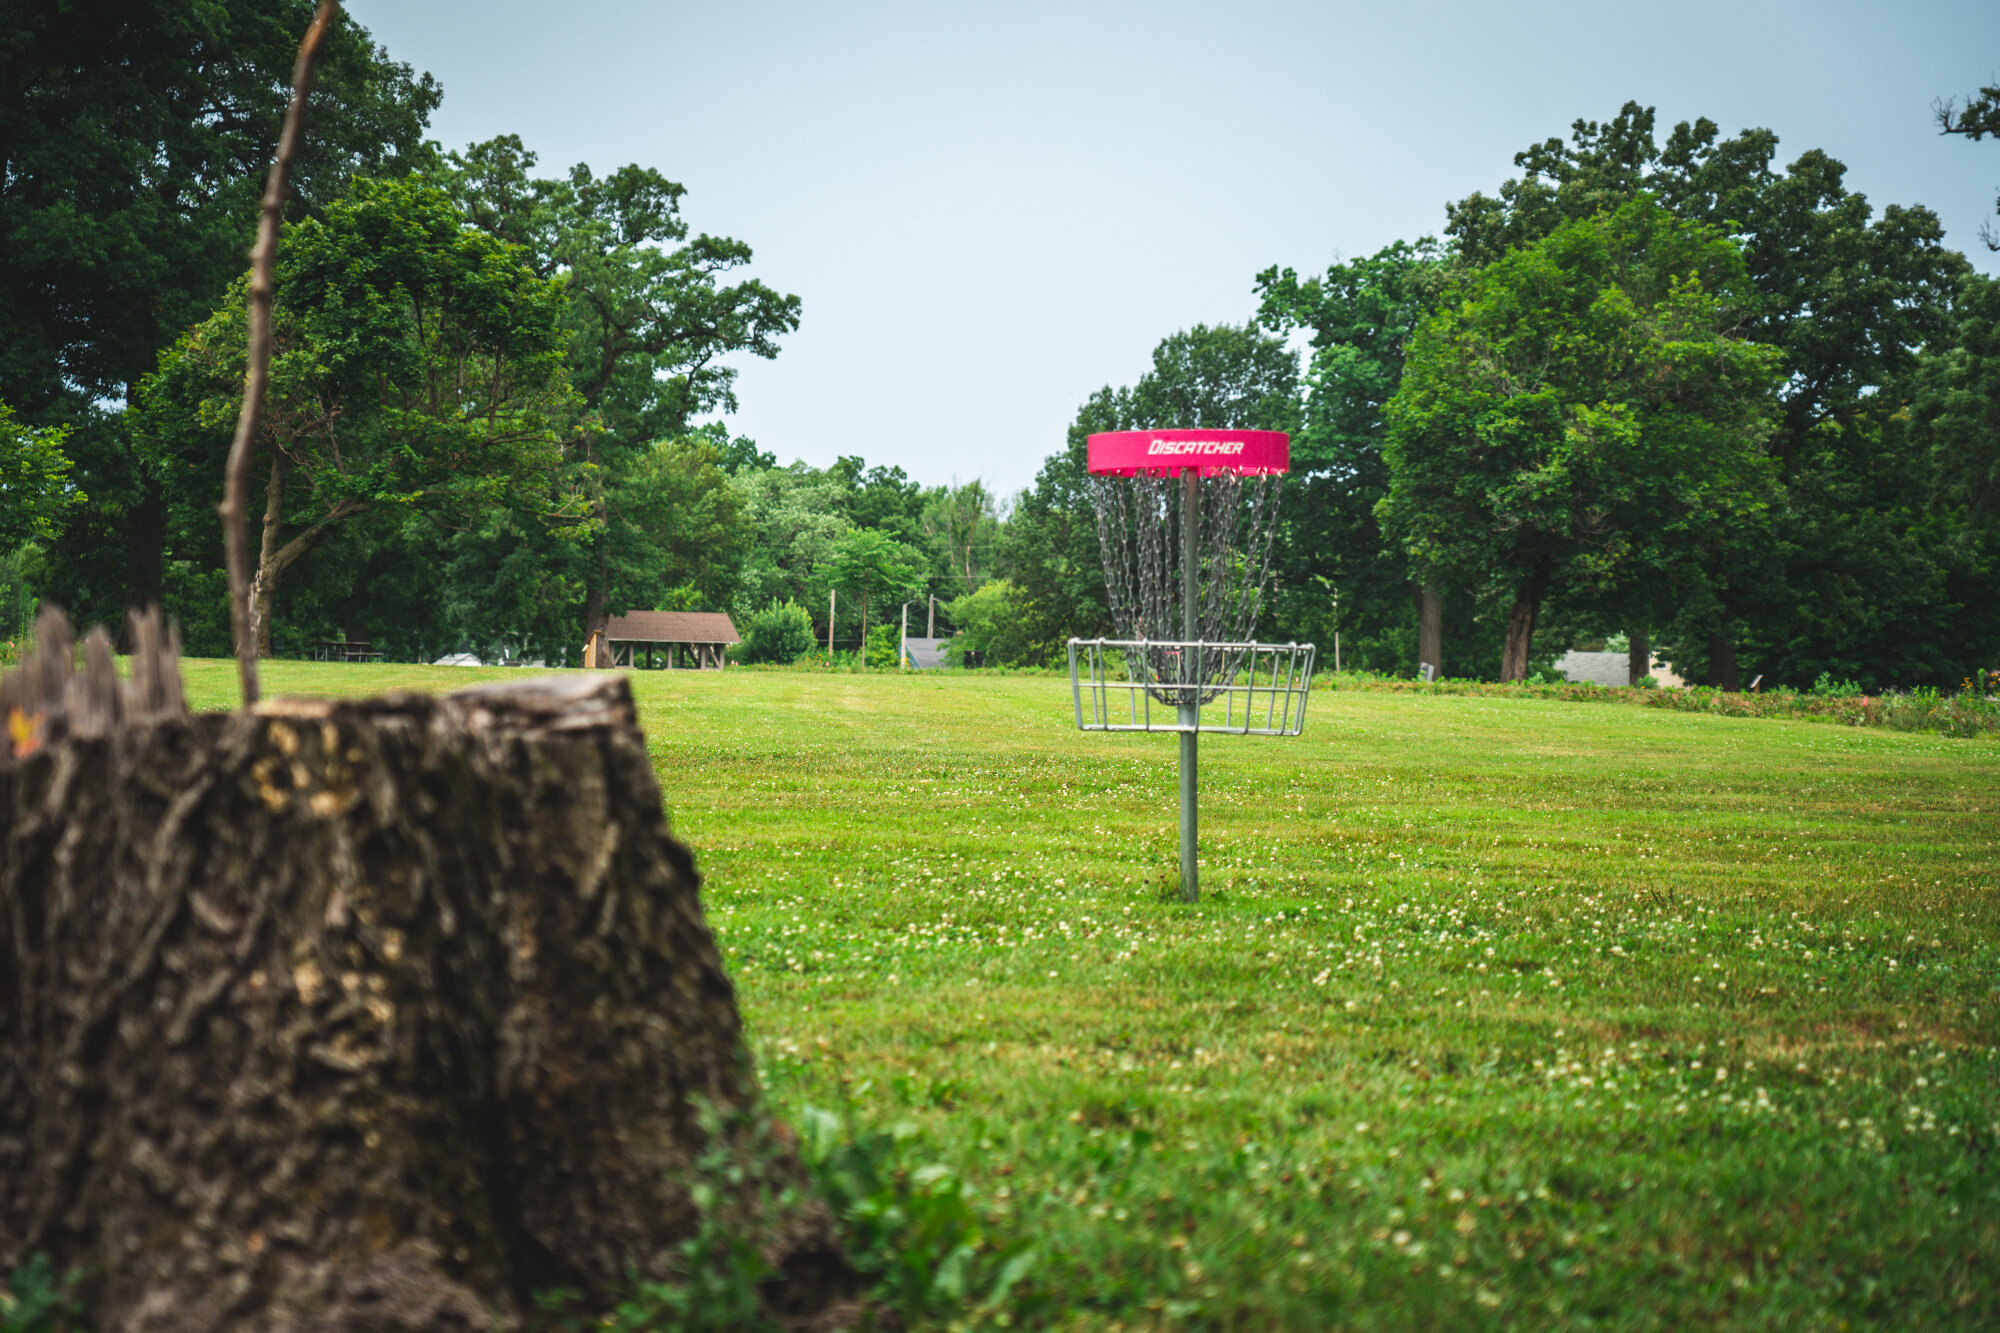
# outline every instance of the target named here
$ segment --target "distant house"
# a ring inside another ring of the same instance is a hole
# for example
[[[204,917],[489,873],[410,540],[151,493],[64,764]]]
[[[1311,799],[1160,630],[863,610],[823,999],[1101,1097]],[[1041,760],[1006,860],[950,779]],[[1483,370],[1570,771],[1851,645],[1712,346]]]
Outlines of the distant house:
[[[600,666],[653,668],[656,664],[666,668],[721,669],[726,647],[742,641],[727,613],[697,612],[637,611],[608,619],[601,654],[586,649],[586,664]]]

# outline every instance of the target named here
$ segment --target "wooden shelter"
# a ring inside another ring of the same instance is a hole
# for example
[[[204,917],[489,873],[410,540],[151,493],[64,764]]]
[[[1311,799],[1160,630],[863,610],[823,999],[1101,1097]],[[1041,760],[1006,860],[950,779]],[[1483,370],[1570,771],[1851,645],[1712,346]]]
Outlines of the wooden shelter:
[[[638,611],[608,619],[601,653],[587,654],[586,665],[654,668],[659,654],[658,665],[666,668],[721,669],[727,646],[742,641],[727,613],[697,612]]]

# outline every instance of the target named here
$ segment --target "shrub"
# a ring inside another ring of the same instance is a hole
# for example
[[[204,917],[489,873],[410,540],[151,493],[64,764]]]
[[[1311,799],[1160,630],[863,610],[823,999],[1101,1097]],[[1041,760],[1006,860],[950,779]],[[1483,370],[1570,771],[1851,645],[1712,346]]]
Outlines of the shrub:
[[[1812,697],[1834,699],[1857,698],[1863,694],[1861,687],[1851,680],[1835,682],[1829,672],[1822,672],[1809,692]]]
[[[752,615],[745,626],[740,654],[743,662],[790,664],[814,649],[815,641],[809,613],[795,601],[773,601],[763,610]]]
[[[1037,655],[1023,625],[1023,598],[1019,590],[1005,579],[989,583],[944,605],[946,614],[958,631],[947,648],[948,660],[954,665],[964,665],[971,654],[983,665],[1019,665],[1031,663]]]

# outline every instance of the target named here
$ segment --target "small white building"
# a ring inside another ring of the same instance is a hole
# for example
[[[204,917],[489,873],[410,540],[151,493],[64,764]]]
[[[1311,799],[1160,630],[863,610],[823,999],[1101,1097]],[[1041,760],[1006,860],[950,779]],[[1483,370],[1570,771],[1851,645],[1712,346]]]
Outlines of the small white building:
[[[1626,687],[1629,683],[1629,654],[1623,651],[1586,652],[1571,650],[1554,662],[1554,669],[1568,680],[1579,683],[1588,682],[1607,687]],[[1681,687],[1685,682],[1657,659],[1652,658],[1650,673],[1661,687]]]

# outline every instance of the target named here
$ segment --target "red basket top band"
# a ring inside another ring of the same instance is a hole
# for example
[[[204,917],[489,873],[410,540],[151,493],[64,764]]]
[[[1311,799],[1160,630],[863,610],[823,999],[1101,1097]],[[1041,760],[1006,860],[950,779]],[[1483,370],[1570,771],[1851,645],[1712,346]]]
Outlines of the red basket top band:
[[[1289,470],[1289,436],[1286,432],[1251,430],[1157,430],[1099,433],[1088,436],[1088,469],[1091,474],[1129,476],[1143,474],[1176,476],[1191,468],[1204,477],[1222,474],[1254,476],[1283,474]]]

